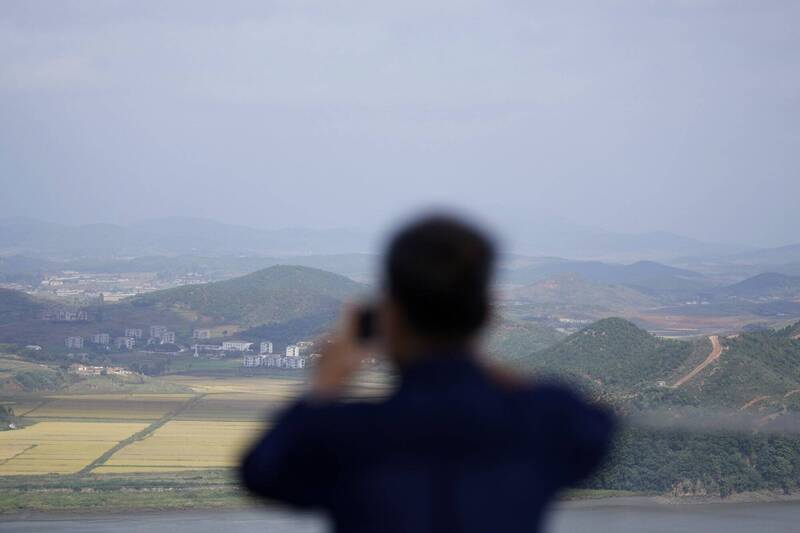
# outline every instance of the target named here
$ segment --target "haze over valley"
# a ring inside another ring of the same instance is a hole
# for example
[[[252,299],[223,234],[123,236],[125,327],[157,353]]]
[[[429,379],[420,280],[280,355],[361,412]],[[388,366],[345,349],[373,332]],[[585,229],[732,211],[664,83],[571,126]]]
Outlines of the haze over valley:
[[[497,245],[489,324],[475,344],[480,358],[534,384],[555,380],[614,412],[620,424],[607,463],[589,479],[560,495],[553,531],[795,531],[800,487],[800,119],[800,4],[708,2],[610,3],[439,2],[363,3],[176,0],[168,3],[6,0],[0,13],[0,516],[11,531],[131,529],[316,531],[318,524],[276,514],[256,515],[236,472],[243,453],[309,385],[344,305],[370,302],[382,294],[385,246],[398,227],[423,213],[452,213],[483,229]],[[343,401],[379,401],[393,392],[403,374],[375,347],[365,354]]]

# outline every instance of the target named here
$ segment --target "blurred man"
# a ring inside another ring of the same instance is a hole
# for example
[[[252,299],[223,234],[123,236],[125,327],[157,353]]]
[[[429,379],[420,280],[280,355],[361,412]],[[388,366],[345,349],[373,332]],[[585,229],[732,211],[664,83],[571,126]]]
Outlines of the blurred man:
[[[478,231],[457,219],[435,216],[415,222],[396,235],[388,249],[383,294],[375,309],[376,334],[371,336],[368,313],[349,312],[321,358],[309,393],[281,415],[274,426],[244,459],[241,472],[245,486],[255,494],[302,508],[316,508],[328,511],[338,532],[424,533],[429,532],[530,532],[538,530],[546,506],[558,491],[585,478],[598,465],[608,449],[613,424],[609,413],[586,403],[566,389],[553,385],[527,383],[506,373],[490,370],[479,359],[473,346],[488,318],[490,306],[489,287],[495,253],[491,242]],[[398,390],[382,402],[338,402],[364,355],[366,336],[384,352],[401,376]]]

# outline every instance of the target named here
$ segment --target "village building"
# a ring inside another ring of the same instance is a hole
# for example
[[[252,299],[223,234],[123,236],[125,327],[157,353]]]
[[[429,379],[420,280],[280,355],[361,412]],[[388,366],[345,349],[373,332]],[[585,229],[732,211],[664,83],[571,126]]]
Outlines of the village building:
[[[273,355],[264,357],[261,366],[271,368],[294,369],[301,369],[305,368],[306,364],[305,358],[294,356],[284,356]]]
[[[59,310],[54,312],[45,314],[44,319],[59,322],[65,322],[88,321],[88,313],[84,311]]]
[[[104,345],[108,345],[110,342],[110,335],[107,333],[99,333],[91,335],[91,342],[95,344]]]
[[[100,366],[92,366],[80,364],[71,364],[68,371],[71,374],[86,376],[100,375],[103,373],[104,367]]]
[[[192,337],[199,340],[208,339],[212,337],[212,330],[208,329],[194,329],[193,332]]]
[[[117,337],[115,340],[115,344],[117,349],[125,349],[130,350],[134,348],[135,344],[135,338],[125,336],[127,337]]]
[[[105,373],[109,375],[132,375],[135,373],[130,370],[123,367],[105,367]]]
[[[125,337],[134,338],[142,338],[143,336],[143,330],[139,328],[126,328],[125,331]]]
[[[84,339],[79,336],[70,336],[65,339],[65,346],[68,348],[82,349],[84,346]]]
[[[251,355],[243,355],[243,367],[253,368],[254,367],[258,367],[262,366],[265,358],[264,356],[257,354]]]
[[[243,352],[249,350],[253,343],[244,341],[224,341],[222,345],[222,351],[236,351]]]
[[[286,357],[296,357],[300,355],[300,348],[298,345],[292,344],[286,347],[285,353]]]

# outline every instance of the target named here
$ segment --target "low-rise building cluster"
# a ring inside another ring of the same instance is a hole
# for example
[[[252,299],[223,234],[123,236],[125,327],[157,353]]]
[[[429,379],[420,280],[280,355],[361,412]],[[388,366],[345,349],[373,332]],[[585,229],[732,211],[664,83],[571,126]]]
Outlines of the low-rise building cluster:
[[[72,364],[67,371],[71,374],[83,376],[114,375],[132,375],[134,372],[123,367],[107,366],[97,366],[78,364]]]
[[[193,331],[192,338],[200,340],[209,339],[212,337],[212,329],[195,329]]]
[[[114,346],[118,349],[132,350],[144,336],[144,331],[142,328],[126,327],[124,331],[124,336],[114,338]],[[147,345],[158,344],[175,344],[176,340],[176,335],[174,331],[169,331],[166,326],[154,325],[149,328],[150,336],[147,341]],[[99,346],[111,346],[111,337],[109,333],[99,332],[89,336],[88,341]],[[73,349],[82,349],[88,339],[78,336],[69,336],[65,338],[65,347]]]
[[[65,340],[65,345],[67,348],[78,349],[82,349],[84,346],[84,341],[83,337],[77,336],[68,336]]]
[[[249,368],[261,367],[270,368],[297,369],[305,368],[306,364],[306,358],[297,356],[285,356],[273,354],[253,354],[243,356],[243,366]]]
[[[284,355],[273,353],[273,343],[269,341],[264,341],[260,343],[260,352],[256,354],[254,353],[248,353],[243,356],[242,363],[243,367],[250,368],[255,368],[259,367],[268,368],[295,369],[301,369],[306,367],[308,359],[306,356],[307,352],[313,347],[313,342],[309,341],[301,341],[287,346]]]
[[[87,312],[82,310],[60,310],[56,311],[46,312],[42,315],[42,319],[56,322],[83,322],[88,321],[89,317]]]

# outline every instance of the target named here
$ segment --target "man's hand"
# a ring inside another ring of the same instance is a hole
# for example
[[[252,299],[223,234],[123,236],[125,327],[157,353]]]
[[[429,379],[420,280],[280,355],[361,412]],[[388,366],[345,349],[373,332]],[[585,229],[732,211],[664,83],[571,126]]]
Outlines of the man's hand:
[[[342,313],[336,332],[326,340],[316,367],[316,372],[312,382],[310,393],[314,399],[328,400],[338,398],[345,389],[358,369],[365,355],[364,348],[357,339],[357,314],[355,308],[347,307]]]

